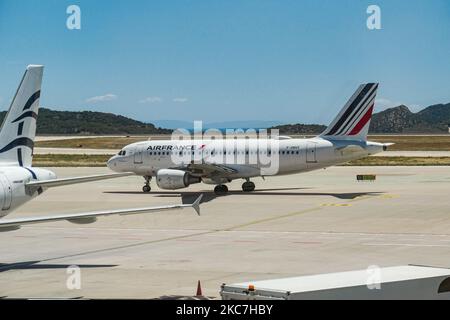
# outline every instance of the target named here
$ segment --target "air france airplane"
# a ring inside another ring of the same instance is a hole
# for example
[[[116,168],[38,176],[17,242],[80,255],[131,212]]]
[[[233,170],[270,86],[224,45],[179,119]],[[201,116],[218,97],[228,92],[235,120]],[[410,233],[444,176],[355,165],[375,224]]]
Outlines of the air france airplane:
[[[107,166],[115,172],[133,172],[144,177],[146,182],[143,188],[144,193],[151,190],[149,183],[152,177],[156,177],[156,182],[159,188],[173,190],[187,187],[192,184],[201,182],[214,185],[216,194],[222,194],[228,191],[226,184],[236,179],[244,179],[242,186],[243,192],[252,192],[256,186],[250,179],[254,177],[293,174],[327,167],[372,155],[386,150],[390,143],[384,144],[367,141],[367,136],[374,105],[378,83],[367,83],[359,87],[325,131],[317,137],[306,139],[293,139],[289,137],[262,139],[260,135],[257,139],[175,139],[163,141],[151,141],[139,142],[128,145],[108,161]]]
[[[43,72],[43,66],[30,65],[28,66],[0,130],[0,232],[16,230],[22,225],[36,223],[62,220],[66,220],[75,223],[82,224],[95,222],[97,217],[118,214],[123,215],[182,208],[187,207],[193,207],[199,214],[199,204],[201,196],[192,204],[172,205],[153,207],[77,213],[71,214],[62,214],[49,216],[9,219],[1,219],[25,203],[39,195],[48,188],[53,187],[125,176],[131,173],[113,174],[108,174],[80,177],[58,179],[53,171],[32,167],[32,160],[37,117]]]

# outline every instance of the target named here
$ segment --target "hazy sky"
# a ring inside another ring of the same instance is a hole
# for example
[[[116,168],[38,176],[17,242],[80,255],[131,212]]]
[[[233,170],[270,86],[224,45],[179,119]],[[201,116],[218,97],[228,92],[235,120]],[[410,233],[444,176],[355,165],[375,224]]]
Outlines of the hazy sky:
[[[377,110],[403,102],[417,109],[434,103],[450,102],[450,0],[387,1],[341,0],[317,1],[283,0],[126,1],[0,0],[0,108],[6,109],[27,64],[45,64],[45,70],[41,105],[58,110],[97,110],[121,114],[145,121],[160,119],[219,121],[232,120],[280,120],[288,122],[328,123],[360,83],[380,81]],[[371,3],[381,7],[381,30],[368,30],[366,9]],[[81,30],[67,30],[67,6],[75,4],[81,8]]]

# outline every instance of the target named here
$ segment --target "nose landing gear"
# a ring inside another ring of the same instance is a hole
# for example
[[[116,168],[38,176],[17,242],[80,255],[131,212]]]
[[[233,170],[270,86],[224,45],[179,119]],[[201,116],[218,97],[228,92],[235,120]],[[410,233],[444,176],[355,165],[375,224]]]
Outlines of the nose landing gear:
[[[145,182],[145,184],[142,189],[144,193],[149,193],[151,191],[150,182],[152,177],[150,176],[144,176]]]

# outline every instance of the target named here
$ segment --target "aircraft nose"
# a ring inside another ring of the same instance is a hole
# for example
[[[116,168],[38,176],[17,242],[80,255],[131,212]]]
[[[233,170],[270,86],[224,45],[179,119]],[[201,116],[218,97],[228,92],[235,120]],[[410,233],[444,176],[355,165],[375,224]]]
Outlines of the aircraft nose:
[[[115,156],[111,157],[107,162],[107,167],[112,170],[115,171],[115,170],[117,166],[117,161]]]

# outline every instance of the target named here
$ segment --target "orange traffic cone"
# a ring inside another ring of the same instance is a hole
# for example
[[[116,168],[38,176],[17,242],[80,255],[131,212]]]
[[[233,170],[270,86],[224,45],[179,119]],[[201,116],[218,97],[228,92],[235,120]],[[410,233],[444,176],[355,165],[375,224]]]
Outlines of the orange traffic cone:
[[[198,296],[203,296],[202,291],[200,280],[198,280],[197,290],[196,295],[196,296],[200,297]]]

